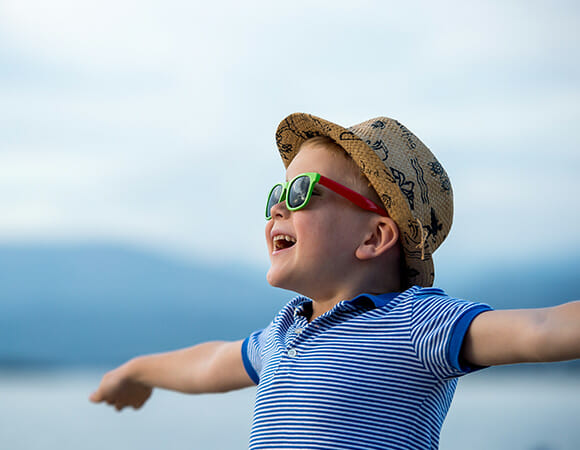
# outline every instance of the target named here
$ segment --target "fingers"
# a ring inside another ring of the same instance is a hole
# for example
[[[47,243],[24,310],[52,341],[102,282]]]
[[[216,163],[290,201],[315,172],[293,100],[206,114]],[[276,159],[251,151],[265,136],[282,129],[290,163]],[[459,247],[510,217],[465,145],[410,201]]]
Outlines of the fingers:
[[[119,412],[123,410],[125,408],[131,406],[135,409],[137,409],[136,407],[132,405],[121,401],[105,400],[103,399],[98,402],[94,402],[96,403],[103,402],[112,407],[117,411]]]
[[[89,396],[89,400],[94,403],[99,403],[103,401],[102,395],[101,395],[99,391],[95,391]]]
[[[119,412],[126,407],[132,407],[135,409],[140,409],[150,397],[152,393],[152,388],[122,376],[122,373],[117,370],[105,374],[97,390],[89,396],[89,400],[94,403],[105,403],[113,407]]]
[[[120,412],[125,408],[131,407],[131,408],[135,410],[139,410],[143,405],[146,402],[141,402],[140,404],[136,404],[118,403],[112,403],[106,402],[110,405],[114,407],[116,411]]]
[[[94,403],[101,403],[103,402],[109,405],[114,407],[117,411],[121,411],[125,406],[132,406],[126,402],[128,400],[122,399],[109,397],[108,399],[105,395],[103,395],[101,390],[97,390],[89,396],[89,400]]]
[[[94,403],[105,403],[110,406],[114,407],[117,411],[121,411],[127,407],[131,407],[136,410],[140,409],[147,401],[150,396],[150,392],[145,394],[138,397],[115,396],[109,397],[104,396],[100,391],[96,391],[89,396],[89,400]]]

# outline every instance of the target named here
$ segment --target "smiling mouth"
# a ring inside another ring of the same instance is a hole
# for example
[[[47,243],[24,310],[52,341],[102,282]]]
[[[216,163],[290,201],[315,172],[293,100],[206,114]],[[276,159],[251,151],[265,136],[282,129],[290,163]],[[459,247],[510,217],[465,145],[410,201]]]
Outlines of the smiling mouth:
[[[273,239],[273,246],[275,251],[280,250],[286,249],[291,247],[296,243],[296,239],[290,236],[286,235],[276,235]]]

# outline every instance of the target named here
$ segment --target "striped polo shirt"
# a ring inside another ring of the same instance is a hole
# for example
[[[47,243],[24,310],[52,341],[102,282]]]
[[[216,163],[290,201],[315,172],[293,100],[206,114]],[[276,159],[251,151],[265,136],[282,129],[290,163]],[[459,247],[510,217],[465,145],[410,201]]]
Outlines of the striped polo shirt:
[[[458,377],[474,369],[461,363],[459,353],[466,332],[475,315],[492,308],[486,305],[452,298],[439,289],[414,287],[400,294],[362,295],[339,303],[331,310],[309,323],[308,318],[312,309],[311,300],[300,296],[289,302],[267,328],[254,332],[243,342],[242,353],[244,365],[250,377],[258,385],[249,449],[437,449],[440,430],[454,393]]]

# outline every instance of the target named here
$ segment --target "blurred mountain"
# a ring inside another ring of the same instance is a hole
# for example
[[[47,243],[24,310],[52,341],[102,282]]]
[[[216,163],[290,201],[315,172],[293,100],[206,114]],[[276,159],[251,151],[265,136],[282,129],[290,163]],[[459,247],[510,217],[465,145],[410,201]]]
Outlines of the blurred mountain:
[[[559,255],[552,258],[548,257],[538,261],[505,262],[500,259],[494,264],[479,264],[473,261],[466,261],[452,267],[438,267],[436,283],[445,289],[449,294],[453,296],[486,303],[497,309],[539,308],[556,305],[567,301],[580,300],[580,256],[573,254],[567,256]]]
[[[52,246],[5,246],[0,247],[0,367],[31,367],[53,365],[114,365],[138,354],[170,350],[210,339],[242,339],[254,330],[266,326],[274,315],[294,293],[269,287],[262,271],[240,266],[224,265],[208,265],[201,262],[185,262],[135,248],[101,245]],[[542,307],[580,298],[579,278],[580,258],[570,258],[509,267],[442,267],[438,267],[438,282],[451,295],[486,302],[497,308]]]
[[[268,324],[272,317],[293,294],[268,286],[264,274],[257,270],[226,265],[217,266],[184,262],[137,249],[100,245],[83,245],[67,247],[50,246],[36,247],[0,247],[0,365],[9,366],[59,364],[102,364],[117,363],[137,354],[170,350],[208,339],[239,339]]]

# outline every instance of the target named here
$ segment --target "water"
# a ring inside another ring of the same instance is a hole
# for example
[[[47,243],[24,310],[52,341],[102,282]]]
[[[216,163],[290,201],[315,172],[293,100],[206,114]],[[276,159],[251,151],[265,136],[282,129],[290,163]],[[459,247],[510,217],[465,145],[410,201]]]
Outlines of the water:
[[[500,375],[483,372],[467,376],[460,380],[456,394],[442,430],[440,445],[441,449],[454,449],[487,450],[491,449],[532,450],[580,450],[580,372],[553,374],[540,373],[535,376],[533,372],[524,371]]]
[[[101,373],[55,373],[20,376],[0,376],[0,450],[61,450],[65,449],[84,450],[121,450],[244,449],[248,438],[254,394],[253,389],[226,394],[191,396],[158,390],[141,411],[127,409],[120,413],[107,406],[91,404],[87,397],[98,384]]]
[[[251,421],[254,390],[250,389],[227,394],[190,396],[158,390],[141,411],[126,410],[120,413],[102,405],[93,405],[86,399],[100,380],[101,372],[54,372],[27,374],[0,374],[0,450],[49,450],[53,449],[112,450],[140,450],[245,449]],[[461,381],[441,436],[441,449],[580,450],[580,376],[579,372],[551,374],[524,371],[506,374],[482,373],[465,377]]]

